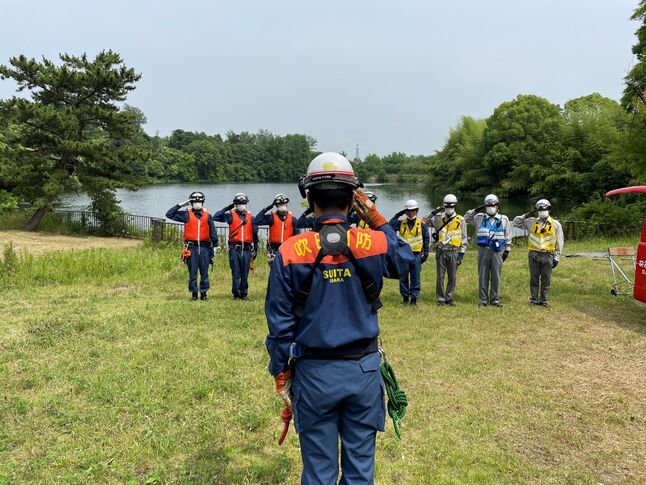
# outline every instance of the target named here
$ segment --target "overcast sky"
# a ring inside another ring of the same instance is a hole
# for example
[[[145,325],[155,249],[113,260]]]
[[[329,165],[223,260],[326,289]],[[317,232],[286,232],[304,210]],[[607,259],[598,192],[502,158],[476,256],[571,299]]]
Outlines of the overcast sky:
[[[595,92],[618,100],[623,87],[622,79],[632,64],[631,49],[637,24],[629,20],[638,0],[343,0],[311,1],[299,0],[175,1],[1,0],[0,64],[17,54],[54,58],[60,52],[95,54],[102,49],[114,49],[143,76],[127,102],[142,109],[148,118],[147,132],[166,135],[176,128],[217,133],[266,129],[278,134],[305,133],[317,138],[319,150],[344,150],[353,155],[357,143],[361,154],[398,152],[430,154],[441,147],[450,129],[464,115],[487,117],[497,105],[520,94],[537,94],[561,105],[569,99]],[[15,84],[0,80],[0,98],[12,95]]]

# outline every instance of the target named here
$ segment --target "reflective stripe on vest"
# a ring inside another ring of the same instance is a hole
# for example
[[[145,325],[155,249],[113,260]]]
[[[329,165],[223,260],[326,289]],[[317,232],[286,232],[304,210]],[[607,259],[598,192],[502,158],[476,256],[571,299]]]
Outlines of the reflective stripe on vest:
[[[405,219],[401,221],[400,230],[400,234],[405,241],[410,245],[413,252],[420,252],[423,246],[422,227],[422,222],[420,218],[416,218],[412,230],[408,225],[408,221]]]
[[[243,224],[243,222],[236,210],[231,210],[232,222],[229,226],[229,242],[236,243],[253,243],[253,237],[252,213],[248,211],[245,214],[246,223]]]
[[[358,224],[358,227],[364,229],[370,229],[370,228],[367,222],[366,222],[362,219],[361,219]]]
[[[460,247],[462,243],[462,230],[461,230],[463,219],[461,215],[456,215],[453,219],[440,230],[438,240],[445,246],[449,245],[453,246]],[[443,225],[447,220],[443,217],[442,221]]]
[[[549,216],[544,227],[541,229],[540,219],[536,218],[531,231],[528,236],[528,249],[541,252],[550,252],[555,251],[557,239],[553,219]]]
[[[275,211],[272,214],[273,218],[273,222],[269,229],[269,236],[268,243],[281,244],[287,239],[294,235],[293,226],[293,216],[291,210],[283,222]]]
[[[188,210],[189,221],[185,224],[183,238],[188,241],[206,241],[210,240],[210,233],[208,221],[208,213],[206,210],[202,210],[202,215],[200,219],[196,217],[193,210]]]
[[[477,245],[481,247],[488,247],[494,251],[499,252],[503,250],[505,246],[505,233],[502,218],[494,218],[492,223],[488,216],[485,216],[480,226],[477,231],[476,238],[477,236]]]

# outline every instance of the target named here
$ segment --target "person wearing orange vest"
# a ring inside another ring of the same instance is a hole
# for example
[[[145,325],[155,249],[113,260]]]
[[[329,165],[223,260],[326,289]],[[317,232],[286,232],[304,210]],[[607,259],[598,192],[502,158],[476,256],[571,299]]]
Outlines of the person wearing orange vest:
[[[252,259],[255,260],[258,248],[258,227],[253,221],[253,214],[246,209],[249,199],[244,193],[237,193],[233,199],[233,203],[212,215],[214,221],[227,223],[229,225],[228,238],[229,260],[232,276],[232,294],[234,299],[248,300],[248,275]]]
[[[218,239],[213,218],[203,206],[206,196],[201,192],[193,192],[186,201],[176,205],[167,211],[166,216],[167,218],[184,224],[184,244],[191,254],[186,261],[189,272],[189,283],[188,287],[194,301],[198,299],[198,291],[197,276],[199,270],[200,276],[199,292],[201,300],[207,300],[207,292],[210,287],[208,272],[209,263],[213,263],[214,248],[218,246]]]
[[[277,194],[272,204],[263,209],[254,218],[254,224],[257,226],[269,226],[269,234],[267,243],[268,259],[270,267],[273,262],[276,251],[285,240],[298,233],[295,219],[291,211],[288,211],[287,205],[290,199],[284,194]],[[276,207],[276,211],[269,212],[274,205]]]

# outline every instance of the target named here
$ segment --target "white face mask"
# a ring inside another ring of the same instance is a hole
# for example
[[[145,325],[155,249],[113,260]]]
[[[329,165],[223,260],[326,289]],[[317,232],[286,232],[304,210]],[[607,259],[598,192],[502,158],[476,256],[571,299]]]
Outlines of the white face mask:
[[[192,205],[193,210],[201,210],[203,207],[201,202],[193,202]]]
[[[493,216],[496,215],[497,211],[497,207],[495,206],[487,206],[486,208],[486,212],[489,216]]]
[[[538,212],[538,216],[539,218],[544,220],[548,218],[549,216],[549,211],[547,210],[541,210],[539,211]]]
[[[287,211],[287,205],[283,204],[276,206],[277,211],[283,213]]]
[[[417,213],[415,213],[412,215],[411,216],[408,212],[406,215],[406,216],[408,220],[415,220],[417,217]]]
[[[449,207],[450,208],[445,208],[445,214],[450,217],[451,216],[454,214],[455,214],[455,208]]]
[[[246,204],[237,204],[235,207],[238,212],[246,212]]]

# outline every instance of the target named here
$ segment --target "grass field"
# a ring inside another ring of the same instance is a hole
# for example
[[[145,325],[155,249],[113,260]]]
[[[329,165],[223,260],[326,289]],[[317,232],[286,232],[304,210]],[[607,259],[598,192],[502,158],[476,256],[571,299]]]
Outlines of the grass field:
[[[13,276],[0,275],[0,483],[297,483],[300,470],[298,439],[291,431],[285,445],[278,447],[280,402],[273,393],[273,382],[266,370],[264,299],[267,267],[260,261],[251,282],[250,303],[230,300],[228,264],[218,255],[209,302],[188,302],[185,269],[178,261],[179,249],[141,247],[47,252],[37,256],[22,255]],[[384,346],[410,401],[402,442],[395,438],[391,424],[378,436],[376,483],[645,483],[646,477],[646,307],[627,297],[610,297],[610,274],[607,262],[565,258],[554,274],[550,309],[528,307],[526,250],[519,245],[504,266],[502,296],[505,308],[477,308],[475,254],[470,251],[460,269],[455,308],[435,307],[433,259],[423,267],[423,297],[418,308],[400,307],[396,281],[386,282],[380,319]],[[604,249],[607,240],[569,244],[566,252]],[[635,245],[635,240],[623,240],[612,245]]]

